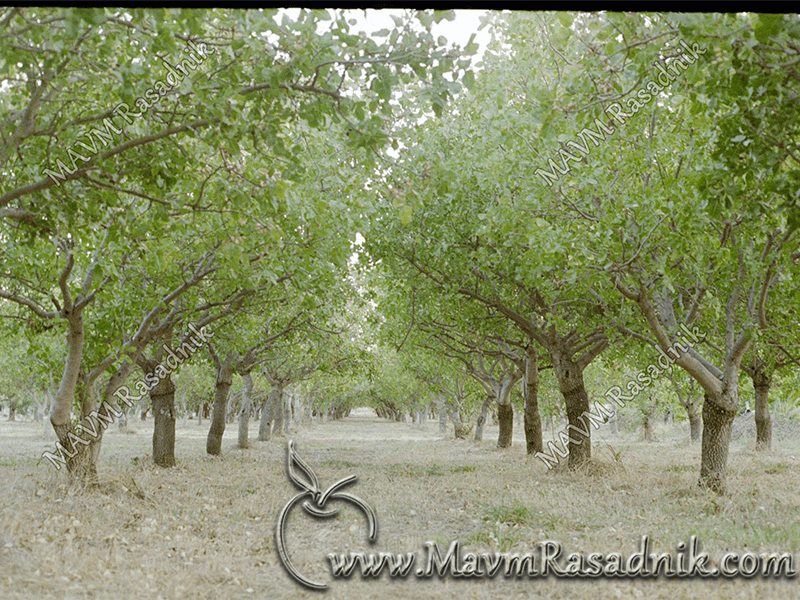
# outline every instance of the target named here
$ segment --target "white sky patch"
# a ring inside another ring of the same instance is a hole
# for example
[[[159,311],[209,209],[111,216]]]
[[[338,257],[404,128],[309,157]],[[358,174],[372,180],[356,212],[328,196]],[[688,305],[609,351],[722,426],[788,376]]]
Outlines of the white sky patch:
[[[479,31],[482,16],[484,17],[491,11],[458,9],[454,11],[456,17],[451,21],[444,20],[432,24],[431,32],[435,37],[444,36],[450,44],[456,44],[462,48],[466,46],[471,36],[475,34],[475,41],[479,46],[474,62],[480,61],[490,40],[488,26]],[[402,9],[353,9],[342,11],[346,18],[355,20],[352,32],[356,34],[362,31],[368,35],[383,29],[395,30],[396,26],[392,16],[401,17],[406,11]],[[296,19],[302,9],[298,8],[280,9],[275,17],[276,22],[280,22],[280,15],[285,12],[291,19]],[[320,21],[318,25],[318,32],[323,31],[327,21]]]

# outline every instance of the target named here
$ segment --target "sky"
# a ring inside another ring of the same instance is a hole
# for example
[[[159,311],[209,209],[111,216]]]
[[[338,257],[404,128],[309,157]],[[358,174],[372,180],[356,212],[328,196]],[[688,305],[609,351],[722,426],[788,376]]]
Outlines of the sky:
[[[490,39],[487,27],[479,32],[480,18],[491,11],[459,9],[454,11],[456,16],[454,20],[450,21],[443,20],[432,25],[431,31],[434,36],[444,36],[451,43],[455,43],[462,47],[467,44],[471,35],[476,34],[475,42],[479,44],[479,49],[475,58],[476,62],[480,60]],[[401,16],[405,11],[401,9],[351,9],[343,11],[348,17],[355,19],[354,34],[363,31],[368,34],[383,29],[392,29],[396,27],[391,15]],[[300,9],[284,9],[293,19],[299,13]]]
[[[447,38],[449,42],[458,44],[462,47],[467,44],[471,35],[476,34],[475,40],[480,46],[478,59],[482,54],[489,40],[488,28],[478,31],[481,16],[486,15],[489,11],[481,10],[455,10],[456,18],[452,21],[443,20],[432,25],[431,31],[436,36],[442,35]],[[370,9],[366,10],[353,11],[354,15],[359,21],[356,27],[362,29],[367,33],[385,28],[392,29],[394,25],[391,14],[400,15],[404,11],[397,9],[385,9],[381,10]],[[365,21],[366,27],[360,24]],[[363,16],[366,11],[366,20]]]

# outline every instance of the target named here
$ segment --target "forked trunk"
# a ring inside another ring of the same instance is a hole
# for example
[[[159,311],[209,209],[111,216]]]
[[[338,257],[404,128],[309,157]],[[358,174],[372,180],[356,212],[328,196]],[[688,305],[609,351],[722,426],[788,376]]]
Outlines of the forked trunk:
[[[96,458],[97,454],[92,437],[86,433],[86,428],[97,427],[97,423],[83,422],[84,427],[76,430],[72,425],[70,416],[80,374],[84,337],[82,310],[74,310],[65,317],[68,323],[67,342],[68,350],[63,372],[56,395],[53,401],[50,420],[62,449],[60,454],[65,455],[67,470],[72,480],[86,484],[95,484],[97,480]]]
[[[513,430],[513,420],[514,414],[512,405],[510,404],[502,404],[498,406],[498,421],[499,427],[498,448],[508,448],[512,446]]]
[[[725,494],[727,489],[726,470],[732,427],[736,412],[732,410],[727,410],[723,408],[706,394],[702,411],[703,427],[702,438],[701,465],[699,485],[720,495]]]
[[[249,421],[252,408],[252,397],[253,381],[250,372],[246,372],[242,376],[244,383],[244,389],[242,399],[242,404],[239,418],[238,441],[238,448],[249,448]]]
[[[526,349],[525,362],[524,391],[524,428],[526,440],[526,454],[532,455],[538,452],[543,452],[542,424],[539,412],[538,399],[539,376],[538,369],[538,352],[532,341],[531,341]]]
[[[772,424],[768,401],[768,395],[772,380],[764,372],[759,370],[754,373],[752,377],[755,391],[755,413],[756,435],[756,451],[767,451],[771,449],[772,431]]]

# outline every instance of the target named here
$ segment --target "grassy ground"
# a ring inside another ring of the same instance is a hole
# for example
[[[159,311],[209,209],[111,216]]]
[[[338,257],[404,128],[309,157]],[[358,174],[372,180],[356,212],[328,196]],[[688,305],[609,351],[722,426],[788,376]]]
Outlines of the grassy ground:
[[[107,432],[101,459],[102,488],[85,494],[71,489],[46,460],[38,464],[40,453],[53,447],[41,424],[1,422],[0,427],[0,475],[4,496],[0,509],[0,597],[5,599],[310,598],[656,598],[743,599],[800,598],[800,576],[790,579],[638,580],[610,579],[587,581],[556,579],[466,581],[450,579],[364,580],[333,581],[327,594],[312,593],[296,585],[281,568],[274,549],[274,523],[280,508],[297,492],[285,475],[285,438],[236,451],[234,425],[225,433],[223,458],[204,456],[207,421],[200,427],[191,420],[178,426],[177,467],[169,471],[152,467],[149,458],[152,421],[133,423],[137,433]],[[728,551],[793,552],[800,570],[800,448],[791,442],[767,455],[755,454],[750,439],[734,442],[729,463],[729,495],[720,499],[696,488],[700,447],[683,442],[685,425],[659,429],[657,442],[605,436],[612,446],[601,443],[593,450],[597,464],[587,473],[548,472],[539,460],[525,458],[521,427],[517,426],[512,450],[495,450],[497,427],[488,427],[482,444],[440,438],[436,422],[422,428],[361,415],[338,422],[313,425],[291,434],[302,457],[312,466],[323,488],[352,473],[360,480],[347,490],[371,504],[379,521],[378,543],[366,545],[364,516],[346,507],[337,519],[313,521],[299,510],[293,513],[288,539],[292,559],[307,575],[329,582],[325,554],[350,550],[418,552],[429,539],[444,549],[457,538],[468,551],[531,551],[538,540],[553,539],[562,543],[565,551],[634,553],[641,535],[650,534],[654,551],[666,552],[695,534],[713,558]]]

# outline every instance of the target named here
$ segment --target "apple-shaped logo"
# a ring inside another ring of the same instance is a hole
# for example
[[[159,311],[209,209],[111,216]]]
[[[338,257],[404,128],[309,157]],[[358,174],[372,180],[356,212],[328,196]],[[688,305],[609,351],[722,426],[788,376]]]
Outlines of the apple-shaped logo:
[[[360,508],[366,516],[368,525],[368,540],[373,544],[377,538],[377,520],[373,509],[362,500],[351,494],[338,490],[357,481],[357,476],[352,475],[337,482],[323,492],[320,488],[318,480],[310,466],[296,453],[293,440],[289,440],[287,446],[287,476],[302,492],[291,499],[280,512],[277,519],[275,537],[279,558],[290,576],[307,588],[321,591],[327,589],[327,585],[311,581],[299,573],[291,561],[285,545],[285,527],[289,514],[294,506],[305,499],[302,505],[307,513],[316,518],[331,518],[339,513],[338,509],[324,509],[329,500],[341,500],[352,504]]]

